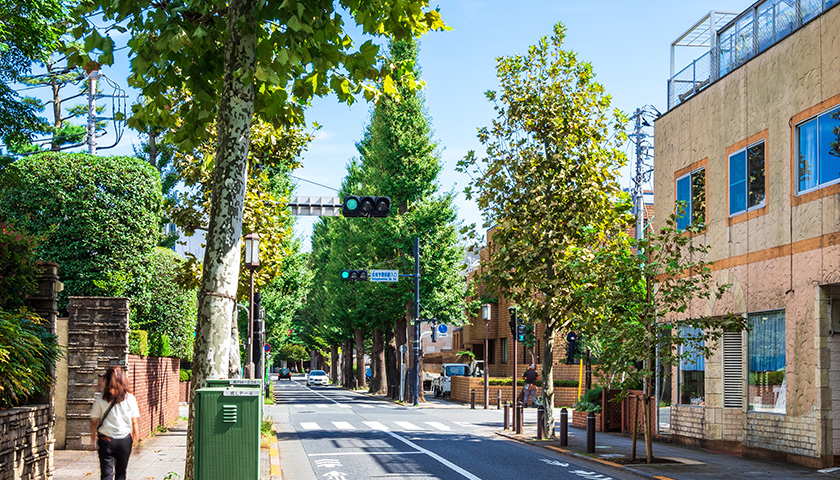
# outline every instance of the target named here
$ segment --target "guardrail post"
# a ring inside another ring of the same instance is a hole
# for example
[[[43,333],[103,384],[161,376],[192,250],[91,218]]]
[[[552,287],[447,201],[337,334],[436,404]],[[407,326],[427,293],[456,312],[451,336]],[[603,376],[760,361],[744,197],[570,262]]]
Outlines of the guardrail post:
[[[475,389],[472,389],[471,392],[471,398],[470,402],[471,406],[471,409],[475,409]]]
[[[516,415],[515,434],[521,434],[523,429],[523,404],[519,402],[516,408]]]
[[[544,406],[540,405],[537,410],[537,439],[541,441],[544,437],[544,417],[545,411]]]
[[[595,453],[595,424],[596,418],[594,412],[588,412],[587,416],[586,437],[586,453]]]
[[[510,402],[506,402],[504,406],[504,430],[510,430]]]
[[[501,401],[502,403],[501,396],[501,389],[498,389],[497,392],[497,410],[501,408]]]
[[[560,446],[568,446],[568,412],[566,408],[562,408],[560,414]]]

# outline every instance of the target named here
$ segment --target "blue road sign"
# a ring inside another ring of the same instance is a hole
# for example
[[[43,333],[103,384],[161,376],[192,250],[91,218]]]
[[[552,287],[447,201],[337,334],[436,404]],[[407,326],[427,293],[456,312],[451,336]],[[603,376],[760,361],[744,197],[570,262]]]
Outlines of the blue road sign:
[[[369,280],[372,282],[397,282],[399,279],[399,270],[371,270],[370,273]]]
[[[441,324],[437,326],[439,333],[446,333],[448,329],[446,324]]]

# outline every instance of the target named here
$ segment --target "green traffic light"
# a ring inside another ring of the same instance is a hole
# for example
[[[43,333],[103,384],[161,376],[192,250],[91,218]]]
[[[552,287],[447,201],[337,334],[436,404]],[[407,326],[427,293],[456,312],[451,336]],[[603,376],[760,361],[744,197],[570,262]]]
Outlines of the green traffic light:
[[[351,198],[346,201],[346,208],[351,211],[354,211],[358,209],[359,205],[358,199],[354,198]]]
[[[344,269],[341,273],[342,280],[343,279],[348,279],[349,277],[349,271],[345,270]]]

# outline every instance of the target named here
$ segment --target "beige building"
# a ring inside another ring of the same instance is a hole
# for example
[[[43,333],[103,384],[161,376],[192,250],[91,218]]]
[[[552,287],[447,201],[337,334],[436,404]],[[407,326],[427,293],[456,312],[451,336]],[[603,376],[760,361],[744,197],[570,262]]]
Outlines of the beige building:
[[[817,467],[833,466],[840,453],[840,333],[840,253],[840,8],[835,8],[838,0],[763,0],[741,13],[712,12],[671,46],[702,45],[704,54],[669,80],[669,110],[655,124],[655,225],[660,228],[679,200],[685,202],[686,212],[679,223],[704,220],[708,229],[694,240],[708,244],[718,281],[733,284],[722,300],[692,304],[690,315],[734,313],[748,317],[751,331],[727,333],[710,357],[676,367],[673,372],[670,432],[675,441]]]

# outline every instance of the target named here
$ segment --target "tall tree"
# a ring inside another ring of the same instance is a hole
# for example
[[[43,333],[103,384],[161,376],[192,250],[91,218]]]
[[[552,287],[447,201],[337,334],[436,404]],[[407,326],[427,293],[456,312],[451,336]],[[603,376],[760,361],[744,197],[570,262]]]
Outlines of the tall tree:
[[[480,128],[478,138],[486,149],[486,157],[479,159],[472,151],[458,164],[461,171],[475,172],[473,181],[466,189],[467,197],[476,200],[485,217],[485,226],[493,225],[491,254],[485,268],[490,289],[507,294],[521,309],[519,313],[544,324],[542,366],[544,405],[553,405],[554,335],[572,322],[586,292],[597,290],[605,278],[590,273],[599,267],[594,260],[599,249],[606,247],[625,224],[626,203],[615,204],[621,196],[616,174],[626,160],[619,149],[624,137],[622,130],[623,117],[618,111],[610,112],[610,98],[595,80],[591,65],[578,59],[576,53],[563,49],[565,26],[557,23],[551,36],[543,38],[525,54],[498,58],[497,69],[501,90],[486,92],[497,114],[490,128]],[[546,434],[554,436],[554,421],[551,409],[547,409],[545,417]]]
[[[388,68],[381,70],[375,67],[378,48],[369,40],[358,48],[344,29],[344,19],[339,10],[346,11],[366,34],[407,37],[444,27],[437,11],[429,11],[427,0],[393,1],[320,0],[259,3],[253,0],[193,2],[172,1],[98,0],[83,3],[77,36],[86,35],[86,50],[73,58],[79,63],[112,63],[114,40],[102,36],[89,20],[89,13],[100,12],[106,21],[112,21],[131,32],[132,72],[130,83],[152,102],[135,106],[132,121],[173,129],[175,139],[181,149],[189,149],[210,136],[208,129],[216,119],[217,136],[209,226],[200,288],[193,374],[195,386],[204,386],[206,378],[227,376],[231,349],[230,334],[238,280],[246,170],[251,122],[254,115],[278,125],[302,122],[304,105],[313,97],[335,93],[340,100],[348,103],[364,91],[366,98],[375,98],[377,91],[369,82],[391,74]],[[190,92],[193,101],[172,105],[167,91],[172,88]],[[189,432],[186,476],[193,479],[193,428]]]
[[[40,127],[41,123],[37,116],[37,108],[35,104],[20,101],[17,95],[8,85],[20,76],[30,70],[33,61],[46,61],[49,55],[56,47],[60,35],[64,33],[64,24],[68,17],[64,2],[60,0],[0,0],[0,139],[5,143],[26,141],[31,134]]]

